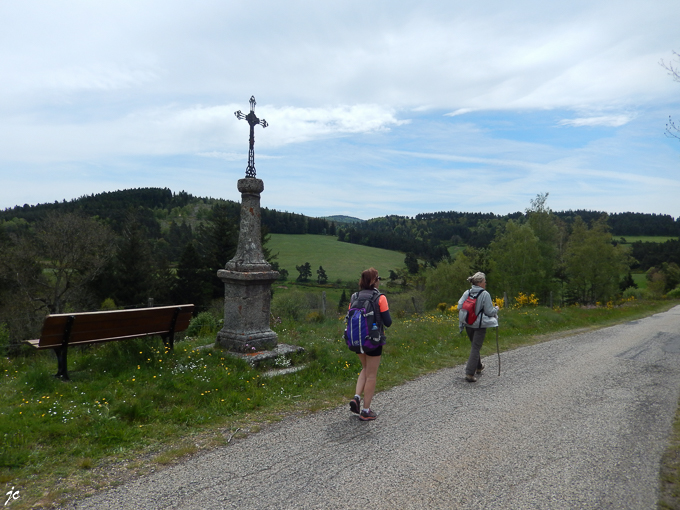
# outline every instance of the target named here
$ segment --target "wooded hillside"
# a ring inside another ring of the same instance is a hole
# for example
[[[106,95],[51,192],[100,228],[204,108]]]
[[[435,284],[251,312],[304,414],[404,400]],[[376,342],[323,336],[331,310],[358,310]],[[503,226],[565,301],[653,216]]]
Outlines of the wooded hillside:
[[[214,273],[234,255],[238,238],[240,204],[225,200],[195,197],[185,192],[174,193],[166,188],[143,188],[96,194],[69,201],[20,206],[0,211],[0,321],[11,316],[13,333],[22,336],[15,328],[30,328],[34,318],[67,310],[92,310],[107,306],[141,306],[152,297],[157,305],[192,301],[200,311],[223,296],[223,286]],[[294,270],[309,260],[296,261],[296,267],[278,268],[278,262],[266,244],[268,234],[318,234],[345,242],[402,252],[404,265],[388,271],[393,281],[407,282],[428,269],[452,262],[449,252],[462,252],[471,267],[491,274],[494,270],[509,291],[535,291],[542,301],[558,291],[565,300],[594,300],[598,295],[608,296],[631,282],[617,280],[631,269],[657,271],[660,289],[672,289],[680,254],[680,241],[672,239],[665,243],[636,243],[630,248],[612,251],[610,282],[595,293],[589,283],[576,284],[575,271],[605,252],[625,235],[678,236],[679,222],[668,215],[632,213],[607,214],[594,211],[552,212],[546,205],[547,194],[538,196],[527,211],[504,215],[489,213],[452,211],[420,214],[414,217],[390,215],[365,221],[336,216],[337,221],[262,208],[264,254],[281,273],[295,278]],[[576,257],[576,247],[584,253]]]

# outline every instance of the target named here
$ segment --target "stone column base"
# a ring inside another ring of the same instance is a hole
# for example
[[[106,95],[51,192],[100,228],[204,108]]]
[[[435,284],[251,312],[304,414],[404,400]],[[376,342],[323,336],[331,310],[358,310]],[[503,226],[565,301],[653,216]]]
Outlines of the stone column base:
[[[217,275],[225,283],[224,325],[221,331],[217,334],[216,345],[234,352],[244,353],[271,349],[277,346],[277,334],[269,328],[270,310],[271,284],[279,277],[279,273],[275,271],[254,271],[246,272],[226,270],[219,270]]]
[[[248,353],[274,349],[278,343],[278,337],[276,333],[270,330],[258,332],[242,333],[235,331],[229,331],[222,328],[217,335],[216,344],[232,352],[241,353]]]

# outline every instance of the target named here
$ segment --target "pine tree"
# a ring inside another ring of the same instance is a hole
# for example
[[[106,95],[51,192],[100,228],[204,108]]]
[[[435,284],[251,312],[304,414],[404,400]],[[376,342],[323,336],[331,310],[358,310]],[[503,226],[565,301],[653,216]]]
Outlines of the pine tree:
[[[296,281],[303,282],[308,281],[312,274],[311,266],[309,262],[306,262],[304,265],[296,266],[296,270],[300,273]]]
[[[317,282],[320,284],[326,284],[328,280],[327,274],[326,273],[322,266],[319,266],[319,268],[317,271]]]
[[[201,259],[195,247],[193,242],[186,245],[179,262],[177,269],[177,279],[174,291],[174,300],[176,304],[191,303],[199,307],[204,306],[208,303],[211,294],[209,286],[202,277],[201,263]]]
[[[349,301],[347,297],[345,289],[343,289],[343,291],[339,301],[338,307],[338,311],[341,312],[345,311],[348,307]]]

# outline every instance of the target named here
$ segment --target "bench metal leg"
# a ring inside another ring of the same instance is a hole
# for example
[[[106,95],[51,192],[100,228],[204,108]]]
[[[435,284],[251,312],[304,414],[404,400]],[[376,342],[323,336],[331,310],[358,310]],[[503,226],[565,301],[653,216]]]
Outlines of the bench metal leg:
[[[163,341],[166,347],[167,347],[171,350],[174,349],[174,337],[176,322],[179,314],[183,308],[179,307],[174,310],[173,318],[172,316],[171,322],[168,333],[163,335],[162,336]]]
[[[75,319],[75,316],[69,316],[66,323],[61,346],[54,349],[57,357],[58,367],[57,373],[55,377],[65,380],[70,380],[67,371],[67,354],[68,344],[73,323]]]
[[[56,378],[60,378],[64,380],[70,380],[67,371],[67,346],[63,344],[63,346],[55,348],[54,350],[57,357],[58,369],[57,373],[55,375]]]

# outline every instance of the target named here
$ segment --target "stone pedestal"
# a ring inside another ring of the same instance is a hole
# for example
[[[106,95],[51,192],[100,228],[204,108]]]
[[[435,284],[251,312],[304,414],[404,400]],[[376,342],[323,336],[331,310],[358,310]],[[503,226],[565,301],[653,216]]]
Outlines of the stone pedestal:
[[[236,255],[216,274],[225,284],[224,326],[218,333],[216,343],[220,346],[235,352],[249,352],[275,348],[277,344],[277,335],[269,327],[270,313],[271,285],[279,278],[279,273],[273,270],[264,257],[261,242],[260,194],[264,189],[263,181],[255,178],[247,178],[238,180],[238,189],[242,195],[239,239]]]

